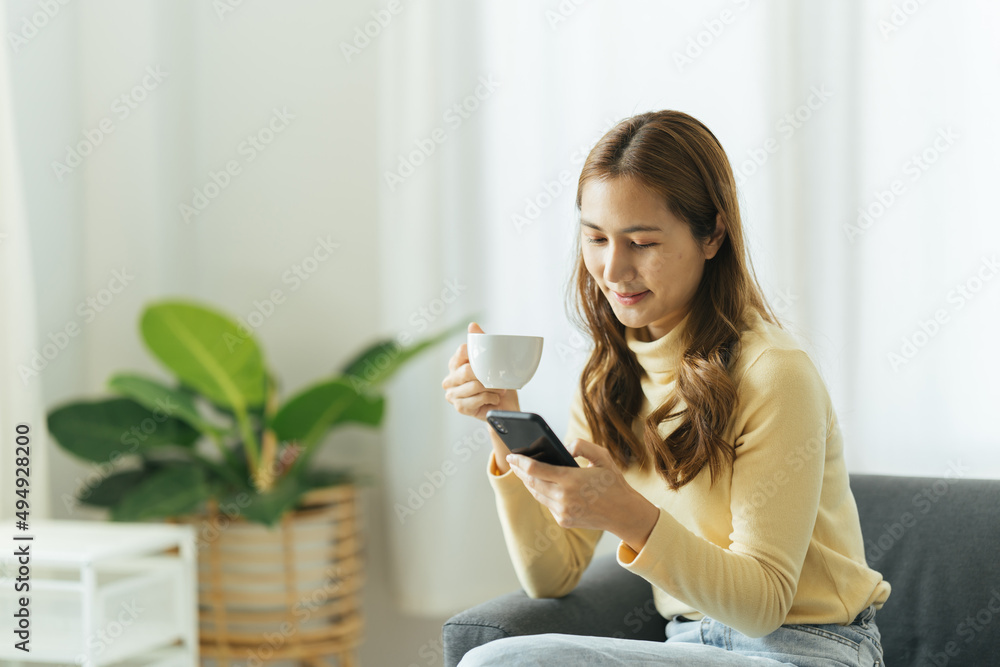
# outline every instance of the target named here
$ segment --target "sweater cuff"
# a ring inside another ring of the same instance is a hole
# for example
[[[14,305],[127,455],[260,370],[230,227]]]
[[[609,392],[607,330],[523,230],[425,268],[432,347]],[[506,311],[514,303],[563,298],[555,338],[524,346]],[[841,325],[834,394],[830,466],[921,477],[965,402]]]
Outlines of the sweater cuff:
[[[617,561],[624,568],[637,574],[649,573],[655,569],[660,561],[667,555],[667,550],[672,541],[670,537],[674,532],[678,524],[676,520],[663,508],[659,508],[659,515],[651,532],[641,550],[637,553],[623,541],[620,541],[617,551]]]
[[[495,452],[491,451],[488,459],[487,472],[490,483],[496,489],[501,489],[515,483],[523,487],[520,481],[510,468],[506,473],[501,474],[496,464],[495,457]]]

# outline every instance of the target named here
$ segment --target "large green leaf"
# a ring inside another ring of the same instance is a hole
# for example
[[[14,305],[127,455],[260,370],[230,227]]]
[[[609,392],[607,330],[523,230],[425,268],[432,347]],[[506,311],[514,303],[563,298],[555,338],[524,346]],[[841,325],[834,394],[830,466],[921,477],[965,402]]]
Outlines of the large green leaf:
[[[293,509],[300,499],[310,488],[303,478],[294,474],[289,474],[282,477],[270,491],[254,495],[250,503],[243,509],[244,515],[248,520],[269,525],[276,523],[286,511]]]
[[[145,343],[153,354],[186,384],[205,395],[215,403],[240,411],[264,403],[266,378],[262,354],[256,341],[248,330],[241,331],[237,323],[221,313],[193,303],[171,301],[150,305],[143,313],[140,327]]]
[[[474,314],[464,321],[459,322],[437,334],[426,338],[408,347],[403,347],[393,338],[378,342],[366,348],[344,365],[342,372],[350,381],[352,387],[356,390],[364,392],[374,391],[400,369],[406,362],[426,349],[446,339],[456,333],[467,329],[467,322],[475,320],[479,314]]]
[[[49,413],[47,421],[49,430],[60,445],[69,452],[89,461],[104,462],[126,455],[165,445],[192,445],[202,434],[181,420],[155,413],[130,398],[114,398],[90,402],[78,402],[65,405]]]
[[[144,479],[152,474],[151,470],[144,468],[142,469],[129,470],[115,473],[101,480],[94,486],[81,489],[77,492],[77,497],[80,502],[89,505],[99,507],[113,507],[121,501],[122,497]]]
[[[297,440],[308,449],[317,443],[328,429],[335,424],[352,422],[375,426],[381,422],[385,399],[358,394],[344,378],[337,378],[307,388],[287,401],[272,419],[271,425],[280,441]]]
[[[341,416],[333,421],[331,425],[350,422],[375,427],[380,426],[384,414],[385,400],[383,396],[372,396],[361,394]]]
[[[158,410],[168,415],[179,419],[207,434],[218,434],[224,430],[206,420],[198,411],[191,393],[167,386],[156,380],[131,373],[120,373],[113,376],[108,383],[109,388],[122,395],[131,398],[154,412]]]
[[[134,521],[183,515],[199,509],[200,505],[210,497],[210,488],[206,481],[203,469],[197,463],[183,466],[172,466],[159,470],[137,484],[122,496],[119,502],[112,508],[111,517],[118,521]]]

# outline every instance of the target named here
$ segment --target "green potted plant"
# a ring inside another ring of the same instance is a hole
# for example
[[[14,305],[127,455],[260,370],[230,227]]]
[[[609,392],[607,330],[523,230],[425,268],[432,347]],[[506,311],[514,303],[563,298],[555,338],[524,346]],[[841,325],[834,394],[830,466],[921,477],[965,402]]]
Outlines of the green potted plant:
[[[365,347],[338,371],[279,401],[277,382],[249,328],[213,308],[187,301],[170,300],[151,304],[141,313],[140,332],[147,348],[177,380],[172,384],[131,372],[115,373],[107,382],[115,397],[66,403],[48,413],[48,428],[60,446],[80,458],[108,466],[114,471],[76,492],[80,503],[109,509],[111,519],[125,521],[168,519],[198,524],[203,655],[246,658],[244,640],[259,646],[260,636],[300,597],[321,587],[328,594],[295,615],[300,622],[283,647],[269,647],[274,660],[283,654],[307,655],[308,645],[333,653],[353,650],[358,633],[330,636],[330,626],[359,625],[345,601],[360,584],[359,523],[353,515],[356,472],[345,468],[318,469],[311,461],[331,430],[351,423],[379,427],[386,407],[380,387],[409,360],[464,327],[464,322],[405,347],[390,338]],[[248,558],[266,562],[273,556],[246,550],[267,543],[284,555],[274,579],[280,588],[274,595],[240,593],[249,582],[258,584],[269,578],[251,572],[241,584],[235,574]],[[289,576],[309,570],[289,554],[305,539],[294,530],[315,525],[310,536],[327,554],[322,572],[314,564],[312,576]]]

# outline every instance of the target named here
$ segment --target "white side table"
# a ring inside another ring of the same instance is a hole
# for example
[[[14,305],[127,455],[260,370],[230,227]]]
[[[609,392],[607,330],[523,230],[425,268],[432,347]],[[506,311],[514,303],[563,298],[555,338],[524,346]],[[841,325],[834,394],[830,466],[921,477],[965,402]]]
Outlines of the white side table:
[[[6,630],[0,648],[0,664],[21,663],[53,663],[96,667],[115,664],[196,667],[198,660],[197,596],[195,535],[192,526],[163,524],[36,520],[31,523],[32,541],[15,541],[7,530],[0,548],[0,573],[3,583],[0,593],[0,616],[6,629],[15,610],[17,598],[26,594],[13,591],[19,565],[10,545],[30,544],[30,654],[14,648],[15,635]]]

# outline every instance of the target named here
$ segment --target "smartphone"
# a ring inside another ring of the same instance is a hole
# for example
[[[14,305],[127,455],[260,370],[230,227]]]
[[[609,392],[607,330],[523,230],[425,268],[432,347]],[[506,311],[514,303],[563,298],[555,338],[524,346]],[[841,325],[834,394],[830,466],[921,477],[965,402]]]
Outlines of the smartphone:
[[[526,456],[549,464],[573,467],[579,467],[575,460],[541,416],[535,413],[515,411],[488,410],[486,414],[487,421],[501,439],[513,453]]]

